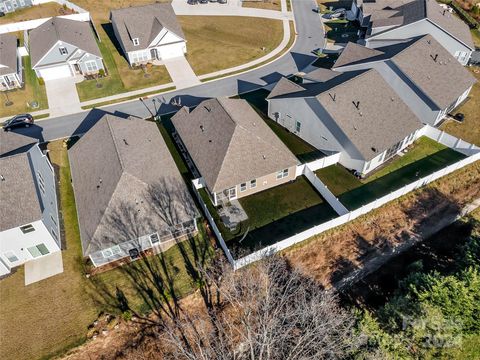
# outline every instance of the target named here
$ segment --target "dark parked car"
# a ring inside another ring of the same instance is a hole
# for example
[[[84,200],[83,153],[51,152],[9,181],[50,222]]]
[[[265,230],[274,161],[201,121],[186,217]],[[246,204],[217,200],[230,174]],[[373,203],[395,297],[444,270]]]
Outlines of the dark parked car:
[[[3,128],[6,132],[7,131],[11,130],[12,128],[21,127],[28,127],[34,123],[34,120],[31,114],[21,114],[21,115],[17,115],[14,117],[8,120],[3,123]]]
[[[2,11],[0,11],[0,17],[4,17],[5,15],[6,14]]]
[[[462,113],[456,113],[453,118],[457,121],[459,122],[463,122],[464,120],[464,114]]]

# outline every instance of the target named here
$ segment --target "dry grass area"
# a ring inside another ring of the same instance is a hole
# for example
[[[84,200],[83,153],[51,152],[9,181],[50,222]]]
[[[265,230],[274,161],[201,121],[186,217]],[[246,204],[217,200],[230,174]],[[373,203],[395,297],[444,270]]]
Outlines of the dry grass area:
[[[254,8],[262,9],[271,10],[281,11],[281,1],[279,0],[256,0],[252,1],[243,1],[242,4],[243,7]]]
[[[268,54],[280,44],[283,38],[283,30],[282,21],[261,18],[218,16],[178,16],[187,40],[187,59],[197,75],[206,74],[244,64]]]
[[[14,12],[6,14],[4,17],[0,17],[0,24],[10,23],[30,20],[61,15],[66,15],[74,13],[72,9],[65,8],[61,5],[55,2],[50,2],[41,4],[27,8],[18,10]]]
[[[469,99],[457,109],[456,108],[455,112],[465,113],[465,119],[463,123],[459,123],[453,120],[447,120],[440,128],[450,134],[457,137],[474,144],[480,147],[480,66],[468,68],[476,78],[478,82],[473,87],[469,95]]]
[[[480,196],[480,162],[477,162],[437,181],[424,188],[409,194],[353,221],[340,227],[319,235],[297,246],[284,251],[283,255],[295,266],[327,288],[351,271],[362,266],[367,260],[378,255],[383,250],[393,247],[403,242],[414,234],[426,232],[447,216],[456,214],[461,207]]]

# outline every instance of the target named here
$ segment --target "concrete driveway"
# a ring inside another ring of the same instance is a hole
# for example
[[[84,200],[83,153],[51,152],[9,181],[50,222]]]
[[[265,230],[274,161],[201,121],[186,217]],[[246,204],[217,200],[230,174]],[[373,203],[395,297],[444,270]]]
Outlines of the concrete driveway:
[[[61,116],[76,113],[81,111],[80,102],[75,84],[77,79],[73,78],[68,78],[45,81],[45,84],[48,101],[50,117]]]
[[[25,286],[42,280],[61,273],[63,272],[63,263],[61,250],[60,251],[32,260],[24,264],[25,270]]]
[[[163,62],[172,78],[172,82],[176,85],[176,89],[181,89],[191,87],[200,84],[200,81],[196,75],[188,62],[184,56],[165,60]]]

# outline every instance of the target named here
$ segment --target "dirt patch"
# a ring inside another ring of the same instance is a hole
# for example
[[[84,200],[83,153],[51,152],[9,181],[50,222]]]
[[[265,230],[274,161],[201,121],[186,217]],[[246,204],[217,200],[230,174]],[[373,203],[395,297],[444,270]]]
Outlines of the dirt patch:
[[[324,233],[301,245],[284,251],[283,255],[289,260],[292,265],[298,268],[306,275],[314,278],[323,286],[327,288],[354,270],[362,267],[364,263],[382,253],[397,247],[413,236],[425,234],[434,231],[440,220],[456,216],[462,207],[480,196],[480,161],[441,179],[418,191],[411,193],[343,226]]]

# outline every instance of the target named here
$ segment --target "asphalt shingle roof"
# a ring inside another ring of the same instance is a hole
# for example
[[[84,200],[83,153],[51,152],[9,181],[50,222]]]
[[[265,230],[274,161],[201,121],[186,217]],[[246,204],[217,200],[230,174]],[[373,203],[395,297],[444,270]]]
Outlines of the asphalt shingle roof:
[[[29,34],[30,53],[32,66],[35,66],[51,49],[59,40],[72,45],[86,52],[97,56],[102,57],[91,28],[88,22],[77,21],[58,17],[54,17],[36,28],[31,30]]]
[[[0,131],[0,157],[8,156],[11,155],[28,150],[33,144],[38,143],[38,139],[34,138],[12,131]]]
[[[4,75],[18,72],[17,53],[17,39],[14,35],[8,34],[0,34],[0,75]]]
[[[1,202],[0,211],[0,231],[2,231],[31,223],[42,219],[42,212],[36,188],[33,171],[31,167],[28,152],[0,158],[0,198]]]
[[[155,123],[142,120],[128,120],[105,114],[69,151],[69,153],[83,252],[85,256],[120,243],[153,233],[194,218],[197,214],[193,201],[168,149]]]
[[[245,100],[237,99],[218,98],[203,101],[191,113],[185,107],[172,117],[172,121],[196,166],[211,192],[219,192],[234,186],[296,165],[298,160]]]
[[[120,39],[126,51],[136,51],[146,49],[160,32],[164,27],[185,40],[185,36],[177,19],[173,8],[170,3],[157,3],[153,4],[145,5],[112,10],[110,17],[111,21],[116,24],[119,33]],[[135,46],[133,42],[134,37],[139,39],[139,45]]]

